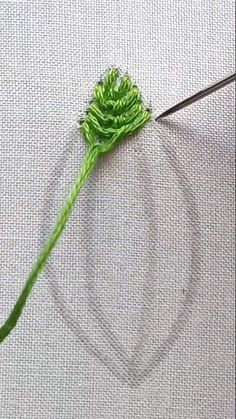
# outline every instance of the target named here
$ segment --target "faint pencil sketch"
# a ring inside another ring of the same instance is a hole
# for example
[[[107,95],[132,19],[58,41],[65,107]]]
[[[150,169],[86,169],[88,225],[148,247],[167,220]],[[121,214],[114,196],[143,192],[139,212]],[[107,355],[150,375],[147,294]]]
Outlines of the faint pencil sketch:
[[[57,278],[52,267],[46,269],[45,274],[48,279],[49,286],[57,308],[66,324],[86,347],[88,351],[98,358],[117,378],[132,386],[139,385],[154,369],[168,353],[177,339],[181,334],[190,315],[195,295],[199,272],[200,257],[199,252],[199,220],[194,196],[186,175],[180,166],[173,151],[167,146],[161,130],[157,130],[158,139],[161,143],[160,146],[168,162],[178,181],[180,192],[182,196],[188,220],[189,227],[191,231],[189,268],[188,281],[183,294],[182,304],[166,338],[156,349],[154,347],[150,358],[144,361],[142,357],[145,353],[148,336],[149,325],[155,305],[155,275],[150,264],[147,279],[144,284],[142,314],[139,329],[138,338],[131,356],[129,356],[126,350],[113,330],[108,318],[104,313],[102,305],[97,296],[93,273],[91,269],[92,264],[91,257],[91,249],[87,252],[88,266],[86,272],[87,279],[86,290],[87,300],[91,315],[107,343],[106,350],[100,348],[92,341],[91,337],[84,331],[82,325],[75,321],[73,314],[63,296],[63,292],[58,285]],[[40,239],[42,243],[48,233],[48,215],[54,195],[67,160],[75,145],[75,137],[67,146],[52,173],[51,179],[48,185],[42,215],[41,235]],[[143,206],[149,217],[147,235],[150,239],[147,244],[150,260],[153,256],[151,245],[153,238],[153,226],[154,220],[152,211],[155,207],[155,203],[152,199],[151,187],[155,187],[152,183],[144,151],[140,149],[141,152],[135,155],[139,162],[140,174],[145,189],[149,195],[149,200],[144,200]],[[93,243],[93,237],[88,225],[85,232],[88,237],[88,243]],[[91,203],[88,198],[86,210],[88,214],[92,211],[90,207]]]

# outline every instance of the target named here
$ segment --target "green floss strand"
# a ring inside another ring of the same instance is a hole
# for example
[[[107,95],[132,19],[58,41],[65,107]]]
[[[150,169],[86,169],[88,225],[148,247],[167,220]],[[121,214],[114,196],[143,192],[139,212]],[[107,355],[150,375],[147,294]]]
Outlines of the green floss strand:
[[[0,330],[0,343],[5,339],[16,325],[25,305],[27,300],[36,281],[46,264],[64,229],[72,211],[78,196],[83,186],[86,182],[98,159],[101,155],[110,151],[125,137],[132,134],[143,127],[151,119],[151,114],[149,110],[144,107],[139,89],[133,83],[130,77],[126,75],[119,82],[119,71],[116,69],[111,69],[107,74],[104,80],[98,83],[95,89],[93,99],[88,109],[86,117],[81,126],[81,130],[88,144],[88,151],[81,170],[64,207],[58,218],[55,226],[47,242],[41,251],[37,260],[27,280],[20,296],[7,320]]]

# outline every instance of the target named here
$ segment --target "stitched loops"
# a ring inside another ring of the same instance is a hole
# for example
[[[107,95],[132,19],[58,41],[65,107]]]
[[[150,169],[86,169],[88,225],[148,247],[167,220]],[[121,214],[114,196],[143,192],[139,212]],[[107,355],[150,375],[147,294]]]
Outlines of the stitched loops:
[[[27,279],[21,294],[7,320],[0,330],[0,343],[5,339],[16,325],[33,287],[58,241],[65,227],[80,192],[83,186],[87,180],[100,155],[113,149],[119,141],[127,135],[131,134],[141,128],[147,123],[151,116],[150,111],[144,108],[138,88],[134,86],[129,76],[126,76],[117,84],[119,73],[117,69],[111,69],[108,73],[104,81],[96,85],[93,101],[88,110],[86,118],[81,127],[81,129],[89,145],[89,149],[84,161],[81,171],[58,218],[54,228],[47,242],[41,251],[37,260],[30,274]]]
[[[101,153],[106,153],[115,147],[117,143],[127,135],[129,135],[141,128],[147,123],[151,116],[150,111],[145,108],[141,99],[141,95],[139,89],[133,83],[131,79],[128,75],[124,76],[118,85],[119,71],[116,69],[111,69],[103,82],[98,83],[95,89],[93,100],[87,111],[87,116],[81,127],[81,130],[90,146],[97,145]]]

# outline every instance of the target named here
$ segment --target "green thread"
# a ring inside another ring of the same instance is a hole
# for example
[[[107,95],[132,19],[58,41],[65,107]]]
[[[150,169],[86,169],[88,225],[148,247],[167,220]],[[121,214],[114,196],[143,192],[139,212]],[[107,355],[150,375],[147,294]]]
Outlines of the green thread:
[[[82,188],[96,164],[97,160],[101,155],[110,151],[126,136],[132,134],[143,127],[149,120],[151,116],[151,112],[144,107],[139,90],[133,83],[128,75],[124,76],[118,84],[119,72],[117,69],[111,69],[108,73],[103,82],[98,83],[95,89],[93,100],[88,109],[86,118],[81,125],[81,129],[87,141],[89,148],[81,170],[64,207],[58,218],[55,226],[47,242],[41,252],[27,280],[19,298],[7,320],[0,330],[0,343],[5,339],[16,325],[27,300],[36,281],[58,241],[65,227],[78,196]]]

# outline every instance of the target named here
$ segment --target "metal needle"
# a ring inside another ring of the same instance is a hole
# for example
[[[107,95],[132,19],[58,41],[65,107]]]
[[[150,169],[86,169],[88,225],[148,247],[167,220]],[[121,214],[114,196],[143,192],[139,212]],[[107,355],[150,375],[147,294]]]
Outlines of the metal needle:
[[[223,79],[205,88],[184,100],[164,112],[156,118],[156,121],[167,116],[172,114],[192,104],[218,90],[222,88],[235,80],[236,76],[235,73],[234,73]]]

